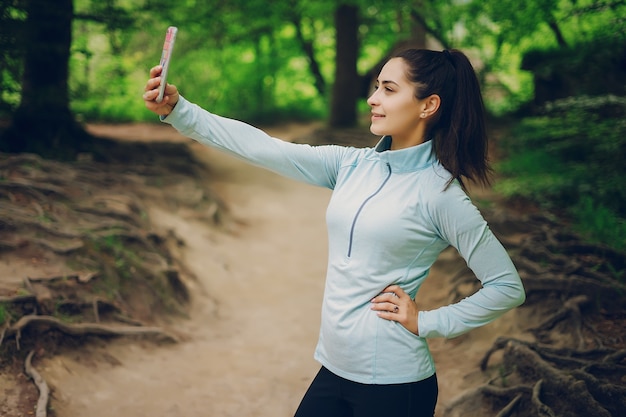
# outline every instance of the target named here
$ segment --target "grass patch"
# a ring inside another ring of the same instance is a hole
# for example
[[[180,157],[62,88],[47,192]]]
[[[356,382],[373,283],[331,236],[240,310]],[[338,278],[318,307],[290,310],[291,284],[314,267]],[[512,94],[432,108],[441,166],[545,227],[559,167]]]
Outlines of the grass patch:
[[[611,210],[601,204],[595,202],[591,197],[583,196],[578,202],[570,211],[575,221],[575,228],[581,235],[586,236],[588,240],[596,243],[607,244],[612,247],[621,251],[626,251],[626,220],[618,216]]]

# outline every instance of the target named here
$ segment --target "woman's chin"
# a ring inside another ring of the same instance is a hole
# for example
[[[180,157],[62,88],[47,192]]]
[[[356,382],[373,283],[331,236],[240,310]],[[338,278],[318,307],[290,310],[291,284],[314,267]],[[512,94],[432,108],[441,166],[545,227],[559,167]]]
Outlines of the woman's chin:
[[[376,128],[373,124],[370,127],[370,132],[375,135],[380,136],[384,136],[384,134],[381,130],[381,129]]]

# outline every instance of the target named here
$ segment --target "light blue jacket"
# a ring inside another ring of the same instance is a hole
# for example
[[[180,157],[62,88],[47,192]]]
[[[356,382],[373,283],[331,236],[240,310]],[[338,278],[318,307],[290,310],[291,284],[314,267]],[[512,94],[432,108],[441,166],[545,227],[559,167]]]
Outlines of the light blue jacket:
[[[361,148],[296,144],[276,139],[247,124],[211,114],[181,98],[171,114],[163,119],[187,137],[288,177],[333,190],[326,214],[329,243],[329,254],[320,333],[314,357],[332,372],[346,379],[365,384],[392,384],[419,381],[434,374],[435,368],[425,338],[438,337],[453,337],[490,322],[525,301],[525,294],[520,278],[507,252],[494,236],[482,216],[456,181],[445,189],[451,174],[436,161],[431,142],[400,150],[390,150],[391,138],[386,136],[373,148]],[[411,333],[398,323],[380,318],[370,307],[370,300],[390,284],[399,284],[413,299],[438,256],[449,245],[455,247],[481,282],[483,287],[472,295],[454,304],[429,311],[420,311],[418,317],[419,336]]]

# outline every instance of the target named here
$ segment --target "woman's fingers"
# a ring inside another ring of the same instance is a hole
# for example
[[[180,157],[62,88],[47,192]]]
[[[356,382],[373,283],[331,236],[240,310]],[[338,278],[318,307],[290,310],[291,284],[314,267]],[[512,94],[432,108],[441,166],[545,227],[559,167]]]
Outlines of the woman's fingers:
[[[163,100],[159,103],[156,102],[159,92],[158,88],[161,82],[161,76],[162,66],[158,65],[150,69],[150,78],[147,82],[144,89],[144,93],[142,97],[145,102],[145,105],[147,109],[159,115],[164,116],[168,115],[172,111],[178,100],[178,90],[174,85],[166,84],[165,92]]]
[[[147,91],[142,95],[147,109],[159,115],[164,116],[168,115],[172,110],[174,106],[170,103],[172,98],[168,95],[164,96],[163,100],[159,103],[155,102],[158,95],[158,89],[154,89]]]
[[[371,300],[371,309],[378,312],[380,316],[388,319],[392,319],[386,314],[397,314],[400,310],[401,300],[395,295],[397,294],[387,291],[386,291]]]
[[[150,78],[155,78],[160,75],[162,71],[162,66],[160,65],[158,65],[150,69]]]
[[[158,94],[158,90],[156,89],[146,89],[146,91],[143,96],[143,99],[146,101],[153,101],[157,98]]]
[[[158,89],[159,86],[161,81],[161,76],[156,76],[158,77],[150,78],[147,82],[145,87],[145,91],[149,91]]]
[[[376,312],[378,316],[384,319],[398,322],[414,334],[418,334],[417,319],[417,305],[403,289],[396,285],[392,285],[385,288],[382,293],[375,297],[371,301],[371,309]]]
[[[384,293],[391,293],[400,298],[407,296],[408,298],[408,294],[398,285],[394,284],[387,287],[381,292]]]
[[[391,302],[372,302],[371,309],[375,311],[383,312],[396,313],[399,311],[400,306]]]

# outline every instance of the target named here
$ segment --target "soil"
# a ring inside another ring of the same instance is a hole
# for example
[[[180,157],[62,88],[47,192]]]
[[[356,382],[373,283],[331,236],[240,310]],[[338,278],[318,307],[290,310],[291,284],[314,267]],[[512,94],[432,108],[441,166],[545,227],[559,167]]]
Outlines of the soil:
[[[207,178],[195,178],[213,191],[227,207],[228,220],[217,227],[206,207],[171,206],[165,198],[147,199],[149,222],[159,234],[177,238],[173,250],[188,274],[184,281],[192,296],[185,316],[159,321],[160,326],[177,335],[178,343],[166,343],[134,337],[80,339],[74,346],[55,349],[48,345],[40,346],[33,364],[51,388],[49,414],[60,417],[99,417],[121,415],[164,417],[185,415],[267,417],[291,416],[319,366],[312,357],[317,338],[327,253],[324,217],[330,191],[297,183],[239,161],[185,139],[168,126],[144,124],[125,125],[90,125],[91,133],[124,140],[168,141],[190,147],[196,158],[209,168]],[[495,322],[453,340],[435,339],[429,341],[437,368],[440,391],[437,416],[441,416],[462,395],[489,381],[503,371],[496,364],[482,371],[481,362],[500,337],[535,343],[537,339],[529,330],[543,321],[545,310],[523,307],[509,312]],[[474,283],[457,284],[465,265],[453,249],[448,249],[438,258],[416,301],[424,310],[439,307],[476,288]],[[10,417],[32,415],[38,392],[23,373],[22,364],[15,361],[0,369],[0,415]],[[0,288],[21,285],[24,276],[51,274],[55,266],[38,264],[35,259],[1,258],[0,263]],[[307,141],[320,127],[316,125],[292,125],[266,129],[269,133],[287,140]],[[507,247],[523,241],[530,232],[518,223],[500,222],[497,232]],[[473,190],[472,195],[496,218],[503,213],[495,196],[488,190]],[[497,363],[502,351],[493,353],[491,363]]]

